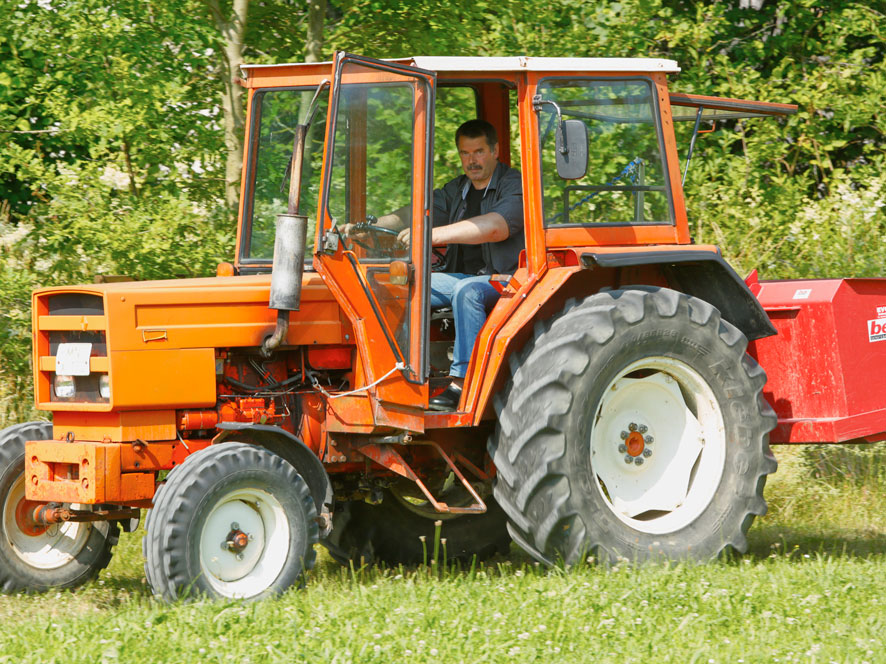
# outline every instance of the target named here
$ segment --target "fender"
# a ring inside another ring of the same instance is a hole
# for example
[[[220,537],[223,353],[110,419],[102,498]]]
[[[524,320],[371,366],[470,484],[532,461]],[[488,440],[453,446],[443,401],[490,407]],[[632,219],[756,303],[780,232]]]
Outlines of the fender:
[[[741,330],[749,340],[760,339],[777,333],[759,302],[745,283],[715,249],[669,249],[664,250],[609,252],[581,251],[576,265],[547,270],[531,290],[523,296],[517,312],[503,312],[497,319],[495,309],[487,322],[494,323],[481,332],[476,353],[483,361],[472,363],[466,384],[472,379],[472,372],[481,371],[482,377],[476,390],[471,389],[468,394],[468,410],[472,411],[472,424],[477,425],[485,418],[494,417],[491,407],[492,396],[502,385],[506,361],[513,351],[515,338],[526,333],[537,319],[536,313],[553,299],[554,294],[560,292],[566,283],[585,271],[590,272],[597,268],[602,272],[615,272],[618,268],[654,265],[672,288],[706,301],[719,309],[723,318]],[[607,278],[603,281],[615,288],[630,288],[631,284],[622,284]],[[584,295],[597,292],[598,286]]]
[[[220,442],[239,432],[247,433],[249,439],[283,458],[295,468],[306,482],[316,505],[318,515],[324,520],[320,525],[321,537],[325,536],[331,526],[330,514],[333,503],[333,494],[330,479],[321,461],[302,441],[289,432],[276,426],[256,424],[245,422],[221,422],[216,427],[222,431],[213,442]]]
[[[581,255],[581,266],[590,270],[597,266],[608,268],[631,267],[646,265],[658,265],[666,279],[675,289],[708,302],[719,309],[723,317],[742,331],[750,341],[775,335],[776,331],[762,306],[745,283],[728,263],[717,253],[700,250],[660,251],[617,253],[602,253],[586,252]]]

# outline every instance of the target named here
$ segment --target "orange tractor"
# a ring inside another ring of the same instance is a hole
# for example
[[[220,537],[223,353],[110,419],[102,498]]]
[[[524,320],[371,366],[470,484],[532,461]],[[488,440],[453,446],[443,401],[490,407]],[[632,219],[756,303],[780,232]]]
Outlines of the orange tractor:
[[[45,288],[33,294],[33,362],[37,408],[52,412],[52,421],[14,425],[0,433],[0,586],[7,591],[77,586],[107,565],[120,528],[131,532],[146,507],[145,576],[155,594],[171,600],[189,594],[253,598],[277,593],[297,583],[314,561],[318,540],[340,561],[420,562],[440,520],[448,559],[483,559],[516,543],[541,561],[572,563],[592,553],[601,559],[711,558],[729,547],[744,552],[748,527],[766,508],[762,493],[767,474],[776,470],[768,435],[778,422],[785,441],[876,439],[880,421],[837,433],[834,427],[792,440],[792,421],[819,415],[794,412],[778,420],[771,407],[793,388],[764,398],[765,372],[748,353],[748,339],[775,356],[794,346],[766,346],[783,318],[795,325],[815,296],[800,301],[794,318],[759,298],[768,285],[740,279],[714,246],[692,244],[687,223],[674,122],[687,121],[693,146],[702,122],[790,114],[794,106],[670,93],[666,76],[680,71],[673,61],[654,59],[467,58],[433,57],[383,61],[339,53],[333,63],[244,66],[249,110],[236,259],[213,278]],[[476,341],[456,410],[428,411],[429,400],[446,384],[453,336],[451,311],[432,310],[428,292],[435,261],[430,232],[435,168],[453,162],[452,133],[461,121],[476,117],[491,122],[499,135],[499,159],[522,173],[525,246],[515,273],[494,279],[501,293]],[[372,221],[394,209],[406,210],[408,241]],[[796,329],[785,343],[807,342]]]

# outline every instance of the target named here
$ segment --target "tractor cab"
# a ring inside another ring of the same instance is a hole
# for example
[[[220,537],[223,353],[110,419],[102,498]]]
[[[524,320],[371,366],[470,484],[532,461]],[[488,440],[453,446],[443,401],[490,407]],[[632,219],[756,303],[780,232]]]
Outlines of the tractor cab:
[[[308,272],[318,272],[336,296],[353,327],[365,385],[386,377],[374,390],[379,402],[398,405],[399,414],[424,412],[434,376],[446,375],[446,338],[435,330],[428,294],[434,255],[430,235],[434,190],[462,172],[454,140],[455,130],[463,121],[479,117],[493,124],[499,138],[499,160],[522,172],[526,246],[518,273],[505,278],[504,295],[489,321],[505,321],[531,284],[546,271],[550,255],[566,263],[566,254],[550,254],[571,246],[672,245],[689,242],[672,132],[660,120],[668,115],[666,74],[678,71],[675,63],[665,60],[493,58],[422,58],[385,62],[340,53],[333,64],[246,66],[250,118],[236,266],[241,274],[269,271],[273,264],[276,215],[287,211],[294,162],[299,161],[298,214],[306,218],[304,266]],[[490,334],[480,338],[461,412],[471,410],[489,352]],[[408,246],[372,220],[398,210],[412,230]],[[298,158],[294,159],[295,127],[310,117]],[[365,232],[353,238],[340,230],[356,224]]]
[[[272,270],[277,215],[289,212],[304,218],[303,269],[318,273],[334,294],[352,326],[359,361],[354,387],[373,385],[367,392],[375,417],[388,424],[421,430],[435,378],[446,375],[449,339],[429,305],[430,275],[440,248],[430,247],[434,191],[462,172],[454,140],[456,127],[476,117],[491,122],[499,138],[499,160],[521,171],[526,245],[516,274],[502,276],[503,293],[478,340],[459,411],[465,424],[489,415],[489,398],[510,339],[501,337],[503,325],[513,322],[515,311],[551,266],[584,268],[599,260],[625,267],[615,279],[670,280],[644,265],[665,262],[679,246],[690,244],[673,124],[675,120],[695,120],[692,146],[703,120],[785,112],[788,106],[668,93],[666,76],[680,71],[673,61],[656,59],[506,58],[419,57],[385,62],[340,52],[333,63],[244,66],[249,96],[247,150],[236,266],[241,275]],[[720,298],[753,337],[770,329],[736,276],[726,274],[726,291],[739,290],[739,298]],[[711,264],[690,270],[687,280],[728,272],[714,247],[698,247],[693,263]],[[410,230],[408,245],[398,240],[397,233],[376,223],[378,218],[396,211]],[[283,309],[276,335],[282,343],[287,314]],[[301,274],[298,269],[286,288],[300,289]],[[602,286],[612,284],[612,274],[600,272]],[[297,126],[303,126],[303,140],[295,140]],[[368,407],[364,393],[353,402]],[[511,334],[527,334],[518,324]]]

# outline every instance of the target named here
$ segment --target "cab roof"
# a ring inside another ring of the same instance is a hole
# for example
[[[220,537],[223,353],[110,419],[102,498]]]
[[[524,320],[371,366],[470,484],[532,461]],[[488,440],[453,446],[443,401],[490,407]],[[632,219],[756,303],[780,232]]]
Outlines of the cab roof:
[[[655,72],[676,73],[681,71],[675,60],[648,58],[563,58],[518,56],[496,57],[420,56],[407,58],[390,59],[389,62],[408,65],[435,72],[535,71],[642,72]],[[240,65],[243,70],[270,68],[308,66],[315,67],[319,64],[327,64],[331,66],[331,62],[323,63],[249,64]]]

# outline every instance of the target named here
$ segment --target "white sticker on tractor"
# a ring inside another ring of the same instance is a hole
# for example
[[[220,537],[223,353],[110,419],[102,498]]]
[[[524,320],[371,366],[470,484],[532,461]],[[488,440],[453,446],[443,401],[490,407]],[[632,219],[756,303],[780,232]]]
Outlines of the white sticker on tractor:
[[[882,318],[886,317],[886,306],[878,306],[877,309],[877,316],[878,318]]]
[[[89,363],[91,352],[92,343],[60,343],[56,353],[56,366],[55,371],[57,375],[76,376],[88,376],[90,373]]]
[[[793,300],[808,299],[811,294],[812,290],[810,289],[799,289],[794,292]]]
[[[870,320],[866,323],[868,324],[869,341],[873,342],[886,340],[886,319],[880,318],[881,319]]]

